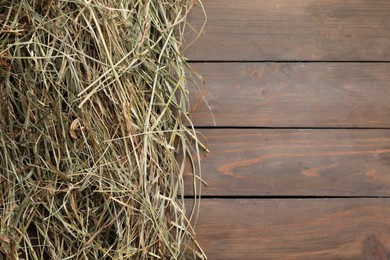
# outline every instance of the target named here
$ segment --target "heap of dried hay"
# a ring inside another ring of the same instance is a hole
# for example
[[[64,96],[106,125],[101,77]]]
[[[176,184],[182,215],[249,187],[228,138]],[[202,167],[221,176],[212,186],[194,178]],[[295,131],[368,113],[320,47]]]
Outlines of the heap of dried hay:
[[[184,126],[183,120],[188,120],[188,91],[185,86],[188,67],[180,51],[186,16],[193,3],[189,0],[1,0],[0,9],[0,229],[0,258],[20,259],[180,259],[205,256],[197,245],[184,204],[184,188],[183,184],[184,162],[175,159],[179,148],[187,155],[197,150],[195,129]]]

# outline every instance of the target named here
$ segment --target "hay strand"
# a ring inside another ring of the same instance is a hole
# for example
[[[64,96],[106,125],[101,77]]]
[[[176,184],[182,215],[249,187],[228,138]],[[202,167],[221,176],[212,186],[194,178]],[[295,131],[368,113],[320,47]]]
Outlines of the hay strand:
[[[9,259],[167,259],[206,258],[194,238],[190,214],[184,206],[184,164],[194,152],[199,152],[199,143],[194,127],[185,127],[183,120],[188,120],[189,103],[186,82],[189,68],[181,51],[186,17],[193,4],[191,0],[133,0],[2,0],[0,6],[0,229],[0,256]],[[179,161],[176,155],[180,149],[185,158]],[[194,172],[194,183],[200,179]]]

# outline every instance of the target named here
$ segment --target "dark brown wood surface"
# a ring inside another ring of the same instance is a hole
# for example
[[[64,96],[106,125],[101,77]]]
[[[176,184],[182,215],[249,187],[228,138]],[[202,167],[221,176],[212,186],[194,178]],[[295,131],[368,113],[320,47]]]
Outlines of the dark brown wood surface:
[[[229,200],[209,199],[201,202],[201,211],[197,223],[196,230],[199,241],[210,260],[267,259],[318,259],[385,260],[390,258],[390,199],[329,199],[325,200],[311,199],[266,200],[258,199],[233,199]]]
[[[298,60],[359,61],[390,60],[390,0],[356,0],[352,1],[336,0],[296,0],[292,1],[284,0],[202,0],[208,19],[205,29],[194,45],[189,48],[187,54],[191,60],[200,60],[204,61],[219,60],[257,61],[270,60]],[[190,14],[189,23],[199,28],[204,21],[204,17],[199,3]],[[187,41],[191,41],[192,37],[188,34]]]
[[[197,239],[210,260],[221,259],[311,259],[390,260],[390,0],[356,0],[352,1],[334,0],[202,0],[209,21],[197,41],[185,51],[193,68],[206,80],[206,87],[200,90],[209,104],[202,102],[198,90],[190,84],[193,123],[207,139],[208,154],[202,154],[202,178],[209,186],[202,186],[203,197],[196,228]],[[199,2],[189,16],[189,23],[199,29],[203,22],[202,6]],[[185,180],[187,196],[193,195],[191,177],[187,175]],[[186,42],[191,42],[195,34],[187,33]],[[192,200],[187,199],[189,208]]]
[[[201,132],[207,137],[207,143],[210,153],[202,155],[202,178],[209,186],[202,186],[202,195],[207,196],[390,196],[390,130],[326,129],[301,130],[287,129],[202,129]],[[186,184],[188,188],[192,187],[190,176]],[[188,189],[188,195],[192,194],[192,190]]]
[[[193,115],[194,123],[199,126],[214,126],[214,119],[217,126],[256,126],[279,127],[390,127],[390,63],[228,63],[201,63],[192,64],[193,68],[201,74],[206,81],[205,96],[210,108],[203,102],[198,103],[199,92],[194,87],[191,101],[192,105],[199,104]]]

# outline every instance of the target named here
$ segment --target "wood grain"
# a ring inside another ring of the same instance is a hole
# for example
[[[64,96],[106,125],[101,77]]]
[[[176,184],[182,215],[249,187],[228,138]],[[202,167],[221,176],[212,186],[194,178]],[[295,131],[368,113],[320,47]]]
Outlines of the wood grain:
[[[352,61],[379,61],[390,60],[390,0],[357,0],[353,1],[333,0],[297,0],[293,1],[281,0],[268,1],[264,0],[202,0],[208,19],[205,29],[198,40],[188,50],[187,54],[191,60],[212,61],[220,60],[237,61],[291,60]],[[199,30],[205,19],[200,4],[190,13],[189,23]],[[191,42],[194,34],[189,33],[186,37],[187,41]]]
[[[229,200],[213,199],[204,199],[202,203],[201,209],[196,228],[197,237],[209,259],[215,260],[258,259],[322,259],[385,260],[390,258],[390,199],[321,199],[313,200],[309,199],[301,200],[294,199],[286,200],[270,200],[252,199],[248,200],[234,199]]]
[[[198,103],[199,92],[193,85],[189,85],[192,91],[191,105],[199,104],[192,116],[194,123],[199,126],[214,126],[214,120],[217,126],[255,126],[280,127],[390,127],[390,63],[245,63],[201,63],[192,65],[206,80],[205,97],[211,109],[202,101]]]
[[[201,132],[207,137],[207,143],[210,153],[204,154],[201,160],[202,166],[202,178],[209,186],[202,186],[202,196],[209,196],[343,196],[390,196],[390,130],[324,129],[303,130],[285,129],[202,129]],[[191,178],[186,175],[187,195],[193,194]]]

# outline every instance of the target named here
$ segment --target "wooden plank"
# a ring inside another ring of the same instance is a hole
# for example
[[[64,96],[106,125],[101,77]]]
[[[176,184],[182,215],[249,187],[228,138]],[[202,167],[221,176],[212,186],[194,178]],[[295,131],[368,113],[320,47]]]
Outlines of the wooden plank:
[[[390,127],[390,63],[245,63],[202,63],[191,65],[206,80],[205,98],[209,104],[217,126],[255,126],[280,127]],[[200,102],[192,117],[195,124],[199,126],[213,126],[214,122],[210,110],[204,102]],[[192,105],[198,104],[199,93],[191,84],[192,94]]]
[[[300,200],[296,199],[282,200],[240,199],[229,200],[211,199],[203,199],[201,209],[195,230],[199,241],[209,259],[215,260],[242,259],[323,259],[384,260],[390,258],[390,199],[310,199]]]
[[[215,196],[292,196],[390,196],[390,130],[325,129],[315,130],[273,129],[202,129],[201,132],[207,137],[207,143],[210,153],[202,157],[202,179],[209,184],[205,188],[202,184],[202,195]],[[186,178],[187,194],[192,194],[190,178]]]
[[[283,0],[202,0],[207,14],[208,20],[205,28],[199,39],[188,50],[187,54],[191,60],[213,61],[220,60],[254,61],[275,60],[367,61],[390,61],[390,0],[357,0],[353,1],[333,0],[297,0],[293,1]],[[204,21],[204,15],[199,5],[190,14],[188,22],[199,30]],[[192,39],[193,35],[189,34],[186,38],[189,43]]]

